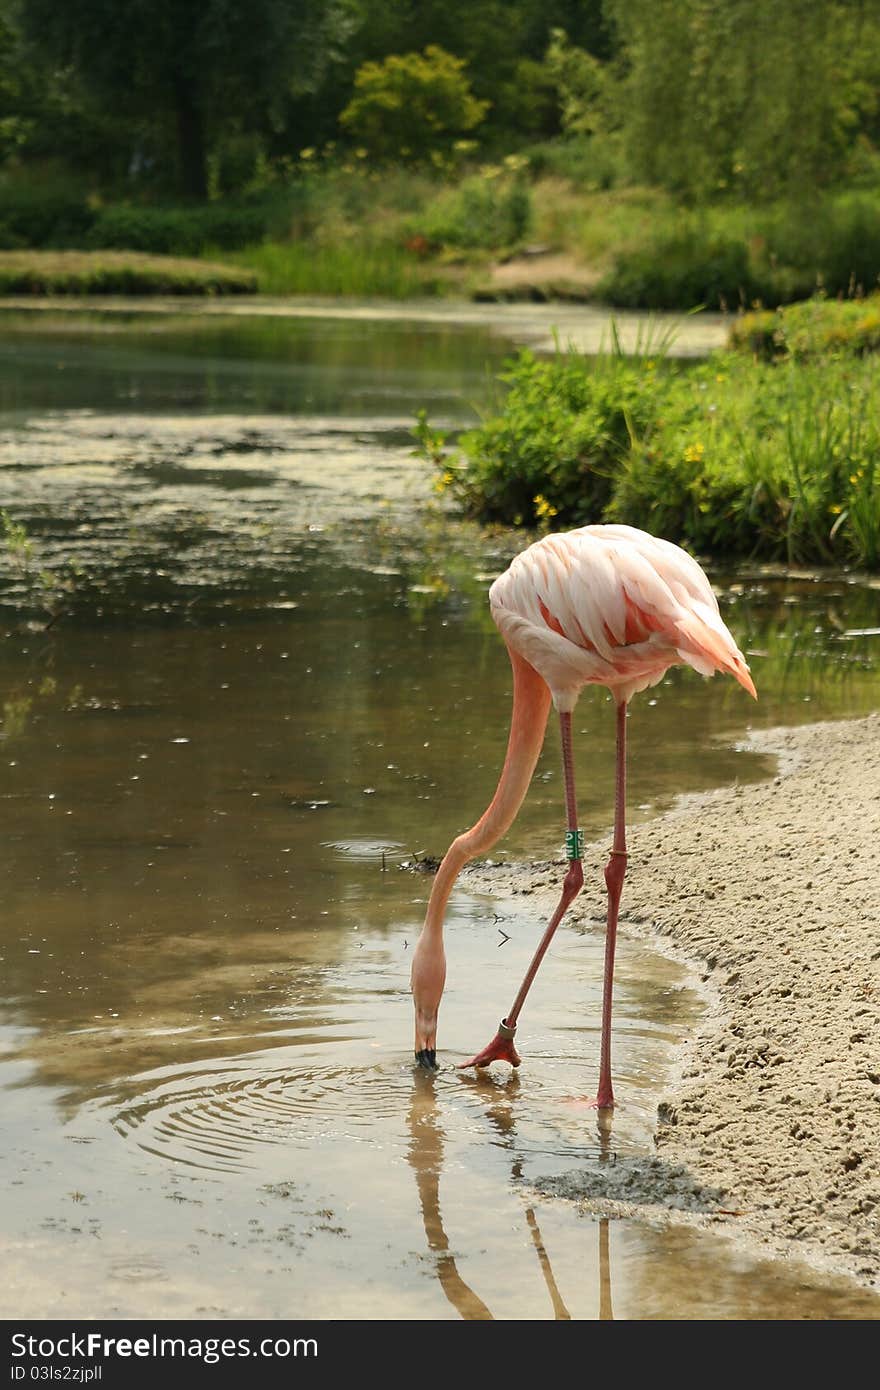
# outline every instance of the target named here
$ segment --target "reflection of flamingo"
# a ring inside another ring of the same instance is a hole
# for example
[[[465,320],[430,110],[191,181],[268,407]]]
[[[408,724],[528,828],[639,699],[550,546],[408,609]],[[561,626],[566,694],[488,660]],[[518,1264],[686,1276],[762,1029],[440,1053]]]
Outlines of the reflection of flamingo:
[[[408,1157],[415,1173],[424,1227],[429,1248],[436,1257],[437,1277],[448,1300],[465,1320],[490,1320],[495,1315],[459,1274],[444,1227],[440,1204],[440,1183],[444,1152],[444,1133],[440,1120],[434,1079],[417,1072],[410,1113],[411,1144]],[[556,1319],[567,1320],[571,1317],[561,1297],[534,1210],[528,1206],[525,1214]],[[510,1105],[492,1105],[487,1111],[488,1117],[507,1145],[512,1145],[514,1122]],[[522,1178],[522,1163],[517,1158],[512,1165],[512,1177]],[[509,1095],[503,1095],[504,1102],[509,1102]],[[600,1272],[600,1281],[606,1277]]]
[[[491,613],[507,645],[513,671],[513,712],[506,758],[495,796],[481,819],[453,842],[438,870],[412,965],[416,1059],[423,1067],[435,1068],[437,1016],[445,982],[443,919],[450,891],[463,865],[492,846],[509,828],[525,796],[541,748],[551,700],[559,713],[563,754],[569,867],[558,904],[511,1009],[488,1046],[464,1065],[485,1066],[497,1058],[520,1065],[513,1041],[517,1019],[534,976],[563,914],[583,885],[582,836],[577,824],[571,740],[571,713],[584,684],[605,684],[617,703],[616,793],[613,848],[605,873],[608,903],[598,1107],[613,1107],[610,1056],[611,997],[618,911],[627,859],[625,832],[625,731],[627,704],[632,695],[658,682],[671,665],[686,663],[705,676],[728,671],[754,697],[755,689],[742,656],[720,616],[717,601],[700,566],[684,550],[629,526],[591,526],[541,539],[517,557],[490,589]]]
[[[444,1147],[444,1132],[440,1123],[433,1078],[422,1077],[424,1087],[414,1091],[410,1113],[411,1144],[408,1158],[415,1172],[425,1232],[429,1248],[436,1257],[437,1276],[448,1300],[465,1320],[491,1320],[493,1315],[487,1306],[459,1274],[443,1224],[439,1196]]]

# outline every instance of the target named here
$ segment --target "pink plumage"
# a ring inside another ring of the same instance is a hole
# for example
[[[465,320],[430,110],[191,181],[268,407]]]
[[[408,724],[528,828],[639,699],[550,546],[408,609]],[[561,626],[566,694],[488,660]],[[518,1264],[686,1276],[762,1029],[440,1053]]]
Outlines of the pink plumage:
[[[724,670],[755,695],[747,664],[720,616],[717,600],[699,564],[678,546],[626,525],[597,525],[543,538],[518,555],[490,589],[491,613],[504,638],[546,681],[558,711],[572,711],[582,686],[591,682],[608,686],[619,703],[660,680],[671,664],[688,664],[705,677]]]
[[[525,795],[540,752],[552,698],[558,712],[562,745],[568,867],[560,898],[513,1003],[489,1045],[463,1065],[483,1067],[498,1059],[519,1066],[514,1038],[518,1017],[547,948],[567,909],[583,885],[583,836],[578,826],[570,715],[584,684],[606,685],[617,701],[614,840],[604,873],[608,899],[597,1107],[606,1111],[614,1107],[610,1045],[614,959],[620,900],[628,857],[625,821],[627,703],[634,694],[659,681],[670,666],[685,663],[704,676],[729,672],[753,697],[756,692],[744,658],[720,616],[717,600],[699,564],[678,546],[626,525],[598,525],[544,537],[517,556],[489,590],[491,613],[507,645],[513,672],[513,709],[506,757],[494,798],[478,821],[453,841],[438,870],[411,968],[415,1013],[415,1057],[421,1067],[435,1068],[437,1016],[447,976],[442,924],[449,895],[460,869],[477,854],[486,852],[509,829]]]

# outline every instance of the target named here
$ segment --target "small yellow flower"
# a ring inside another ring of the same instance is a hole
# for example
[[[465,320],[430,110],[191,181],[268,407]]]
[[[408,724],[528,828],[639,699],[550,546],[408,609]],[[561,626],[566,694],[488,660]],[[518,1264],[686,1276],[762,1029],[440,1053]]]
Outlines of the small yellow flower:
[[[702,443],[698,441],[686,447],[683,457],[685,462],[690,463],[697,463],[701,462],[704,456],[704,447]]]
[[[841,505],[837,504],[834,504],[829,507],[829,512],[833,515],[839,515],[843,509]]]
[[[433,485],[433,490],[439,495],[446,491],[455,481],[455,475],[451,470],[447,469],[434,480]]]
[[[538,493],[533,500],[536,516],[540,521],[550,520],[558,514],[558,509],[551,504],[544,496]]]
[[[300,158],[304,161],[309,161],[315,157],[316,151],[314,147],[308,147],[300,151]]]

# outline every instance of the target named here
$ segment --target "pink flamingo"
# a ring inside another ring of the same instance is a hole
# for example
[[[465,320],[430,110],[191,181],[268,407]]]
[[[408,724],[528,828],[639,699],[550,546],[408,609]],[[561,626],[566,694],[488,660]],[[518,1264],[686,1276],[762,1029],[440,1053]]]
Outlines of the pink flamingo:
[[[477,823],[454,840],[436,873],[423,928],[414,952],[411,979],[415,1010],[415,1056],[422,1068],[435,1069],[437,1016],[447,973],[442,935],[445,909],[453,885],[464,864],[487,850],[509,829],[523,801],[542,746],[551,700],[559,713],[565,789],[568,869],[559,901],[512,1006],[489,1045],[462,1066],[484,1067],[497,1058],[519,1066],[514,1040],[517,1021],[531,983],[563,915],[583,885],[582,832],[578,829],[571,740],[571,714],[584,684],[603,684],[611,691],[617,706],[616,790],[613,847],[604,873],[608,896],[598,1108],[613,1107],[610,1046],[614,957],[619,906],[627,860],[625,829],[625,755],[627,703],[634,694],[658,682],[672,664],[687,664],[704,676],[727,671],[756,699],[748,666],[723,621],[708,580],[696,561],[676,545],[624,525],[596,525],[546,537],[529,546],[492,585],[489,595],[491,613],[507,645],[513,672],[513,711],[506,757],[494,799]]]

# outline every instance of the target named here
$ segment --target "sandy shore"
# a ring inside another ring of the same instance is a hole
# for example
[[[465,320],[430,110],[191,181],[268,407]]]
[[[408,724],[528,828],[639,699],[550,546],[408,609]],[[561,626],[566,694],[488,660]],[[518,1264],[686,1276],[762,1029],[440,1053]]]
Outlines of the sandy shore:
[[[880,715],[867,719],[758,733],[753,745],[779,756],[778,776],[770,783],[726,789],[689,801],[664,819],[634,828],[622,912],[623,932],[659,937],[672,952],[699,965],[711,1003],[677,1070],[674,1085],[659,1106],[655,1155],[557,1179],[546,1187],[598,1211],[711,1224],[777,1256],[796,1257],[877,1288],[880,1282]],[[473,879],[506,889],[546,875],[547,865],[476,870]],[[604,896],[591,884],[572,910],[574,918],[603,920]]]

